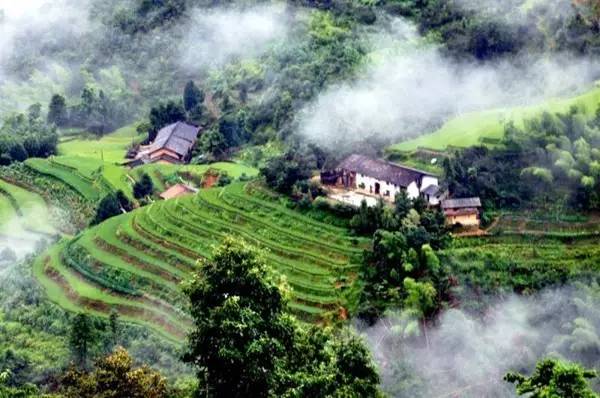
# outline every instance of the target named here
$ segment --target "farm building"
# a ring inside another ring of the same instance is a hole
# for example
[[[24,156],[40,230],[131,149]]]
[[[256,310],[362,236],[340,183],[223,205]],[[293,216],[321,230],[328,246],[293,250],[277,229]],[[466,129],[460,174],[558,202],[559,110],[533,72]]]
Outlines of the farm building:
[[[182,122],[177,122],[162,128],[158,133],[155,140],[150,144],[145,146],[141,146],[135,155],[134,159],[126,163],[127,166],[133,167],[149,163],[160,163],[179,164],[184,163],[189,160],[189,156],[197,140],[201,128]]]
[[[447,224],[451,225],[476,226],[480,226],[480,218],[481,202],[479,197],[475,197],[471,198],[449,199],[441,201],[441,207],[445,215]]]
[[[198,192],[197,190],[187,185],[179,183],[172,186],[165,191],[160,194],[159,197],[164,200],[171,199]]]
[[[380,197],[390,202],[394,202],[396,194],[405,191],[410,199],[414,199],[420,196],[424,197],[432,205],[439,204],[438,178],[430,173],[385,161],[371,158],[361,155],[353,154],[342,161],[334,170],[321,173],[321,182],[326,185],[336,186],[362,194]]]

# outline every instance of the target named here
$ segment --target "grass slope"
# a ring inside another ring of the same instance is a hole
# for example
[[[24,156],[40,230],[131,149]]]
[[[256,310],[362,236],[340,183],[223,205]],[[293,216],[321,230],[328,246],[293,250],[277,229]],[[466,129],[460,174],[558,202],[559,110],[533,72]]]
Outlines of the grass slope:
[[[469,113],[456,117],[448,121],[437,131],[393,145],[389,149],[393,151],[411,151],[421,148],[428,148],[438,150],[443,150],[450,146],[465,147],[481,144],[483,139],[497,140],[502,138],[505,124],[510,121],[514,121],[517,126],[523,126],[523,121],[537,116],[546,111],[555,113],[568,111],[571,106],[579,106],[584,108],[588,114],[594,114],[600,102],[600,88],[597,87],[581,95],[572,98],[558,99],[552,99],[533,106],[498,109]]]
[[[362,250],[369,245],[368,240],[351,237],[345,230],[313,220],[259,195],[255,195],[240,182],[226,187],[203,190],[198,194],[172,200],[157,202],[128,214],[113,218],[85,232],[72,241],[62,242],[50,250],[36,265],[36,275],[42,282],[53,301],[70,310],[91,310],[105,316],[113,308],[176,339],[184,335],[189,320],[185,301],[178,284],[198,267],[198,259],[209,256],[213,247],[228,235],[241,237],[266,250],[269,263],[285,275],[291,290],[290,311],[307,321],[324,320],[344,313],[343,308],[353,305],[349,299]]]
[[[132,142],[138,142],[145,138],[137,134],[134,124],[119,129],[112,133],[106,135],[99,139],[90,134],[82,135],[75,139],[66,139],[58,145],[58,151],[59,155],[84,157],[110,163],[122,163],[125,159],[125,155]]]

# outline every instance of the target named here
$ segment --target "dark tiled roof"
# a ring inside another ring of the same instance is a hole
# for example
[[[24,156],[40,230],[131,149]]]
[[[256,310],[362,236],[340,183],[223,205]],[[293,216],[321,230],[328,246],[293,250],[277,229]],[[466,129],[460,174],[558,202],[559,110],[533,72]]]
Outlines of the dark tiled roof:
[[[438,194],[439,192],[439,186],[434,185],[430,185],[421,191],[423,193],[430,196],[434,196]]]
[[[353,154],[342,161],[337,168],[356,172],[366,176],[375,178],[379,180],[389,182],[401,186],[406,187],[416,180],[420,185],[420,179],[425,176],[433,176],[432,174],[419,170],[376,159],[373,159],[363,155]]]
[[[481,202],[479,197],[474,197],[472,198],[449,199],[441,201],[441,205],[443,209],[450,209],[471,208],[476,208],[481,207]]]
[[[149,146],[147,151],[151,153],[161,149],[168,149],[176,153],[182,157],[186,156],[195,144],[200,128],[183,122],[177,122],[161,129],[158,133],[154,142]]]

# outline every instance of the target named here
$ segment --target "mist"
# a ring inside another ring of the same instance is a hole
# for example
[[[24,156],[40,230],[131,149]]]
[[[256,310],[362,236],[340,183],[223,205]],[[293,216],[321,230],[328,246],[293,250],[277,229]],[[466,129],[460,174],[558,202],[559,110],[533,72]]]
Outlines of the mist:
[[[590,288],[578,286],[546,291],[532,297],[512,296],[491,306],[483,317],[476,317],[453,308],[442,314],[435,326],[427,330],[427,339],[402,337],[402,323],[397,316],[390,316],[364,332],[368,343],[380,368],[385,390],[393,397],[516,397],[514,386],[502,380],[508,370],[529,373],[533,370],[537,361],[545,357],[558,357],[579,362],[588,367],[598,367],[600,363],[600,313],[597,309],[600,302],[598,286]]]
[[[64,59],[57,59],[53,56],[57,50],[81,48],[82,42],[81,38],[92,29],[88,16],[90,1],[62,0],[51,1],[47,0],[29,0],[20,2],[11,0],[0,0],[0,116],[11,112],[22,111],[35,102],[47,103],[53,93],[64,93],[71,82],[73,70],[78,71],[81,60],[74,59],[66,63]]]
[[[52,207],[49,208],[35,204],[27,203],[21,206],[19,215],[15,214],[6,219],[0,220],[0,268],[2,268],[2,253],[5,249],[9,249],[17,258],[17,260],[21,260],[28,255],[38,251],[44,244],[54,240],[57,232],[51,220],[67,219],[61,214],[62,210]]]
[[[284,40],[288,33],[288,23],[290,18],[283,3],[262,5],[243,9],[223,8],[210,10],[202,9],[197,9],[193,12],[189,30],[181,45],[182,53],[182,65],[186,70],[195,71],[202,67],[219,67],[232,60],[258,56],[268,50],[270,45],[276,40]]]
[[[371,37],[374,51],[366,65],[356,73],[357,79],[330,87],[301,112],[297,120],[300,134],[312,141],[332,148],[361,141],[367,137],[375,136],[381,140],[397,140],[433,131],[450,118],[472,111],[536,104],[548,98],[573,94],[589,88],[599,75],[598,61],[564,55],[537,57],[532,55],[486,64],[454,61],[444,57],[438,49],[417,35],[415,28],[408,22],[398,19],[388,28]]]

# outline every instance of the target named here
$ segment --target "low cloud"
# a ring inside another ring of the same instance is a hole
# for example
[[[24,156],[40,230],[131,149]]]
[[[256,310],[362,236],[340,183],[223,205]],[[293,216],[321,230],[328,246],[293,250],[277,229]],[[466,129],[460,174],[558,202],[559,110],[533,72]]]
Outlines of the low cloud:
[[[75,65],[83,60],[73,60],[73,65],[68,65],[53,58],[53,54],[59,49],[71,48],[76,49],[81,47],[81,38],[92,29],[88,16],[90,0],[30,0],[24,1],[0,0],[0,116],[16,111],[21,111],[34,102],[48,102],[52,93],[63,92],[74,71],[79,72]]]
[[[289,16],[284,5],[280,4],[271,4],[242,9],[230,8],[222,8],[210,10],[204,9],[196,9],[193,14],[189,30],[182,44],[182,61],[184,68],[190,71],[196,71],[203,67],[218,67],[236,58],[244,58],[257,56],[265,52],[274,41],[284,39],[288,32],[288,20]]]
[[[337,147],[375,136],[382,140],[395,140],[434,130],[450,117],[467,112],[501,107],[534,104],[550,97],[573,94],[587,87],[598,77],[598,62],[587,59],[575,59],[571,56],[535,57],[525,57],[488,64],[479,64],[453,61],[446,58],[435,47],[423,43],[409,23],[402,20],[395,20],[394,28],[373,37],[375,51],[370,62],[356,74],[357,79],[330,87],[301,112],[297,120],[300,133],[312,141],[331,147]],[[387,49],[381,49],[381,44],[394,45]]]
[[[447,311],[440,317],[436,326],[428,330],[426,338],[401,338],[397,320],[393,317],[381,320],[375,327],[366,330],[366,337],[381,371],[384,389],[393,397],[425,396],[430,397],[515,397],[514,386],[502,380],[507,371],[531,372],[539,359],[549,356],[561,357],[580,362],[589,367],[600,366],[600,324],[598,290],[597,285],[594,289],[568,288],[547,291],[532,297],[513,296],[490,307],[484,316],[476,317],[455,309]]]
[[[0,220],[0,254],[4,249],[9,249],[16,255],[19,260],[39,249],[39,247],[53,239],[52,235],[56,229],[50,225],[50,214],[60,210],[53,208],[48,208],[43,206],[27,204],[22,210],[24,212],[20,215],[14,215],[7,219]],[[0,266],[3,261],[0,255]]]

